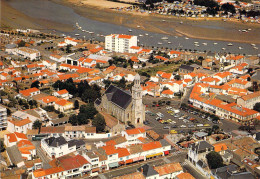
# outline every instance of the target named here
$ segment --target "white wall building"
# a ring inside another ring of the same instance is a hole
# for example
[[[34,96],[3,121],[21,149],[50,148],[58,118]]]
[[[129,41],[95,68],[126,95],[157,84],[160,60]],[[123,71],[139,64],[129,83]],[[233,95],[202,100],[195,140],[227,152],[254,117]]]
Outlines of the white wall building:
[[[18,47],[20,48],[16,48],[15,51],[15,55],[21,56],[21,57],[25,58],[29,58],[31,60],[36,60],[40,59],[41,53],[40,55],[40,51],[38,51],[38,50],[25,47]]]
[[[105,37],[105,49],[112,51],[124,53],[125,52],[129,52],[131,51],[130,47],[135,46],[137,46],[137,36],[127,35],[116,34],[112,34]]]
[[[46,138],[41,140],[41,146],[43,150],[47,153],[49,157],[56,158],[63,156],[76,151],[76,149],[82,145],[84,146],[86,144],[82,141],[76,140],[72,140],[68,141],[63,137],[61,136],[57,137],[58,138],[52,137]]]

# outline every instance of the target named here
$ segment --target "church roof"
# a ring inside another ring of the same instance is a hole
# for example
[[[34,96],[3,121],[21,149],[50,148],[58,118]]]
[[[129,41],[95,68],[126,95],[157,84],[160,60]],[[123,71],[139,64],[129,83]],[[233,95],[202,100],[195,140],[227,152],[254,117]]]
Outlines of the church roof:
[[[123,90],[119,88],[112,85],[110,85],[108,89],[105,91],[105,95],[106,95],[108,100],[112,102],[122,108],[125,109],[128,107],[132,100],[132,97],[130,93]]]

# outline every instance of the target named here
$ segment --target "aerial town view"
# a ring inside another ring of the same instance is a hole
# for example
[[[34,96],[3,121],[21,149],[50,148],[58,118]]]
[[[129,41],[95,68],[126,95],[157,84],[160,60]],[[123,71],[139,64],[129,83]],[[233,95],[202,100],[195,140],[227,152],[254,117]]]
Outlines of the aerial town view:
[[[260,16],[260,0],[0,0],[0,170],[1,179],[123,179],[260,179]]]

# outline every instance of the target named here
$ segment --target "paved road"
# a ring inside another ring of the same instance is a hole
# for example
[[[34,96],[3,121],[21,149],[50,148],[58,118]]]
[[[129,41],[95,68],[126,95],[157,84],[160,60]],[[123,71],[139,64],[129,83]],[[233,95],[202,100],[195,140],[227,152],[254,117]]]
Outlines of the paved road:
[[[185,172],[187,171],[188,172],[197,179],[207,179],[207,177],[201,173],[198,169],[187,160],[184,160],[186,161],[181,164]]]
[[[38,141],[34,141],[32,142],[36,148],[36,152],[38,156],[39,156],[43,163],[43,168],[46,169],[51,168],[51,165],[50,167],[49,162],[52,160],[47,156],[46,155],[40,146],[40,142]]]
[[[162,165],[167,163],[178,162],[183,163],[185,160],[187,153],[185,152],[181,153],[175,153],[166,157],[162,157],[151,160],[144,161],[139,163],[132,164],[124,167],[121,167],[107,171],[106,173],[100,174],[99,174],[98,178],[103,179],[110,179],[117,176],[120,176],[136,172],[138,168],[147,163],[153,166],[153,165],[156,166]],[[87,178],[91,178],[89,177],[84,177]]]

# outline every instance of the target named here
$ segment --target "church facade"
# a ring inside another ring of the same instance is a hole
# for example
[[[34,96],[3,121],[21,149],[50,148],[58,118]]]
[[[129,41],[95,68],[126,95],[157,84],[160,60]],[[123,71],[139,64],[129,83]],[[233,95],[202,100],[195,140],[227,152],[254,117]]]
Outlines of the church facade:
[[[102,96],[101,99],[97,99],[95,102],[95,106],[98,111],[103,111],[113,116],[123,123],[127,124],[127,121],[130,121],[133,125],[138,126],[144,125],[143,124],[144,119],[145,121],[145,106],[142,101],[142,89],[140,83],[140,77],[137,73],[134,80],[134,84],[131,91],[132,92],[123,90],[113,85],[110,85]]]

